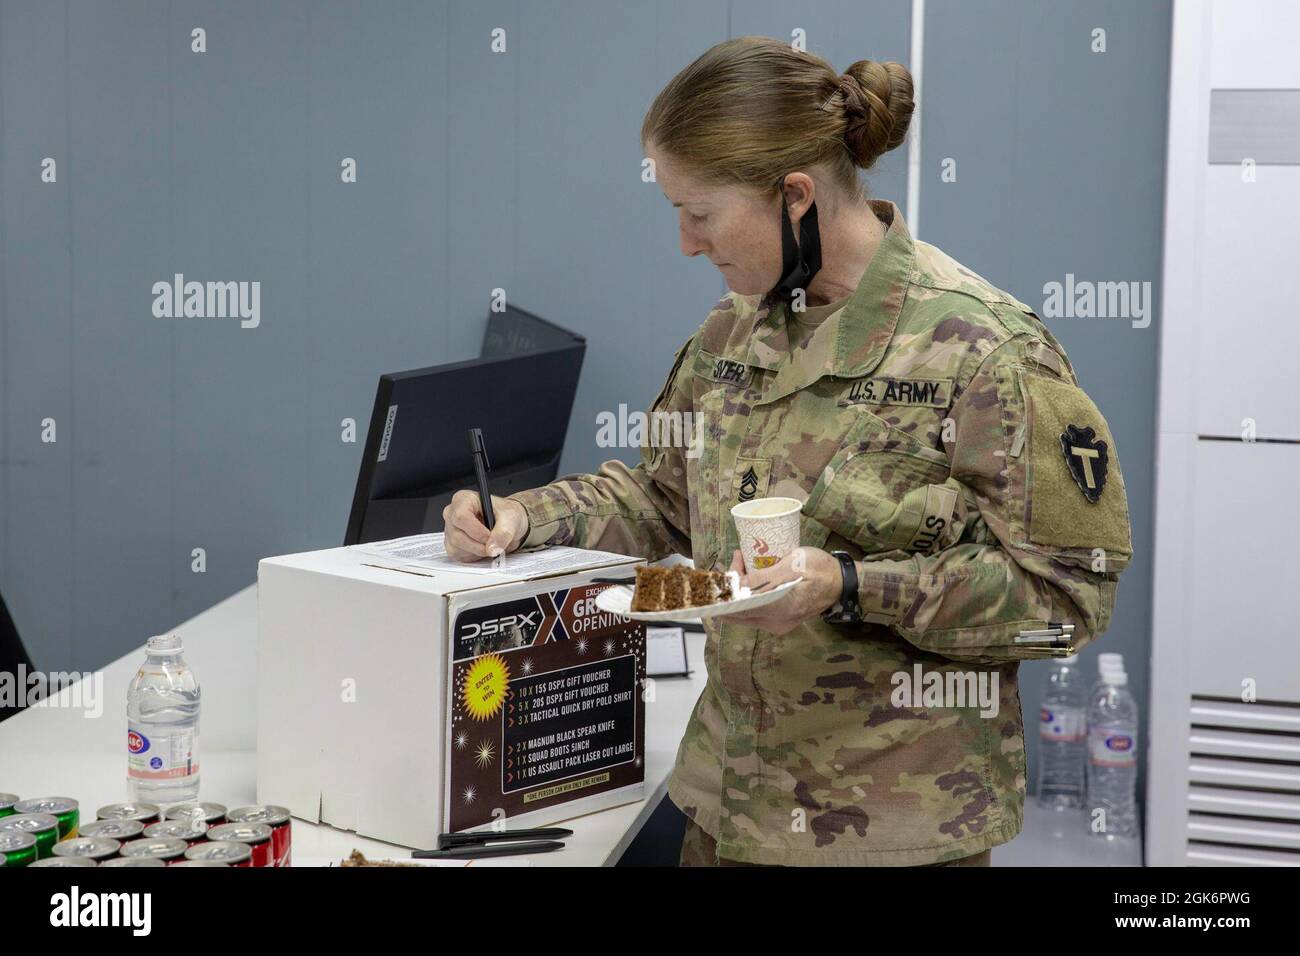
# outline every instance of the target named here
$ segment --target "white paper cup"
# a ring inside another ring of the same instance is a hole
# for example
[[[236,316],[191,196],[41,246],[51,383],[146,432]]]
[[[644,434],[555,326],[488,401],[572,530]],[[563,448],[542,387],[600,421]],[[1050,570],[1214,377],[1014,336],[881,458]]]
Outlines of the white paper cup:
[[[786,497],[770,497],[741,502],[731,508],[747,573],[772,566],[800,545],[800,521],[802,501]]]

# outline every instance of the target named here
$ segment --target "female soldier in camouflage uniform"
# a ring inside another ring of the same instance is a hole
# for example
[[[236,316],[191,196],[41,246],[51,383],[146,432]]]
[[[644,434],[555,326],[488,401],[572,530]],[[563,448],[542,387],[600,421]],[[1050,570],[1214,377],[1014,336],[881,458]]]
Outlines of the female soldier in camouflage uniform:
[[[859,61],[839,76],[825,61],[773,40],[744,38],[717,45],[668,83],[645,117],[642,136],[660,185],[680,214],[682,253],[709,256],[732,290],[681,348],[651,410],[702,417],[705,440],[688,448],[648,444],[635,468],[617,461],[499,501],[495,530],[483,527],[475,493],[460,492],[446,512],[449,552],[468,561],[541,542],[610,550],[657,559],[678,551],[701,567],[741,567],[730,506],[760,496],[802,499],[801,549],[744,583],[804,579],[787,596],[757,611],[710,619],[706,649],[708,679],[679,750],[668,793],[689,819],[681,862],[807,865],[987,865],[989,848],[1013,839],[1022,826],[1026,774],[1018,662],[1070,654],[1106,630],[1119,576],[1131,557],[1127,503],[1112,435],[1058,343],[1029,307],[909,233],[896,204],[865,198],[856,171],[903,142],[913,106],[910,76],[900,64]],[[1058,625],[1073,626],[1073,636],[1056,644],[1023,640]]]

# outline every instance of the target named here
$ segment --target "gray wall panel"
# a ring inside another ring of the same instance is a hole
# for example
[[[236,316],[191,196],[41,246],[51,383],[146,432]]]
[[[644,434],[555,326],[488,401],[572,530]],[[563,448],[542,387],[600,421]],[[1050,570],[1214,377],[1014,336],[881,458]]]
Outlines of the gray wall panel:
[[[171,367],[169,330],[151,316],[151,284],[164,275],[167,165],[165,22],[148,3],[132,3],[110,8],[99,5],[74,6],[68,23],[69,131],[71,238],[73,492],[70,503],[74,534],[63,580],[73,596],[73,664],[83,661],[100,647],[99,629],[109,622],[127,632],[150,633],[166,626],[168,608],[134,598],[142,591],[164,594],[172,569],[168,559],[170,480],[166,466],[169,456]]]
[[[53,669],[72,666],[72,592],[68,559],[73,550],[72,469],[75,430],[72,366],[70,187],[74,173],[68,150],[68,78],[66,68],[66,19],[63,5],[27,2],[0,4],[0,87],[4,124],[3,180],[4,245],[0,258],[3,275],[3,347],[0,389],[4,427],[4,573],[0,587],[31,656]],[[57,161],[58,182],[42,183],[40,165],[45,156]],[[57,443],[41,442],[41,420],[52,417],[57,423]]]
[[[261,282],[261,324],[247,329],[235,318],[153,320],[157,329],[170,328],[175,347],[172,557],[176,563],[174,619],[183,619],[254,580],[253,555],[272,553],[300,537],[310,523],[308,486],[307,264],[304,228],[308,214],[307,124],[308,120],[306,3],[188,3],[175,4],[169,33],[172,151],[172,239],[166,276],[178,271],[198,281]],[[189,52],[191,27],[207,28],[208,53]],[[190,555],[196,547],[206,551],[206,572],[193,573]]]
[[[378,16],[345,2],[309,5],[310,125],[306,146],[310,156],[309,220],[302,236],[311,256],[305,292],[309,306],[304,343],[310,374],[305,424],[310,450],[308,521],[292,533],[294,551],[341,545],[379,374],[469,357],[450,348],[453,317],[447,313],[447,291],[457,277],[447,260],[446,181],[449,106],[447,52],[451,40],[446,6],[409,0]],[[340,165],[345,156],[357,159],[357,183],[343,184]],[[340,423],[345,416],[357,420],[356,444],[343,443]],[[483,299],[473,319],[487,310]]]
[[[477,357],[482,341],[492,289],[504,289],[508,302],[529,308],[516,282],[519,127],[519,113],[524,108],[546,109],[541,103],[520,102],[521,46],[529,42],[520,31],[519,0],[492,0],[484,3],[452,5],[443,62],[449,88],[457,91],[446,100],[447,161],[441,170],[444,207],[442,214],[447,278],[441,289],[440,312],[429,317],[447,330],[449,355],[454,359]],[[490,48],[493,31],[499,28],[505,31],[506,49],[498,54]]]
[[[587,469],[613,456],[635,462],[636,450],[598,448],[595,443],[596,415],[626,402],[631,409],[645,408],[661,386],[677,346],[702,322],[721,291],[716,270],[705,261],[685,261],[678,253],[675,219],[657,184],[641,182],[640,124],[653,97],[675,72],[726,35],[723,4],[625,5],[615,19],[604,2],[565,3],[563,18],[545,5],[521,6],[520,81],[519,156],[519,303],[587,335],[588,350],[561,471]],[[660,45],[685,54],[664,64]],[[666,248],[676,256],[667,269],[657,269]],[[668,294],[668,302],[652,297],[656,288]]]

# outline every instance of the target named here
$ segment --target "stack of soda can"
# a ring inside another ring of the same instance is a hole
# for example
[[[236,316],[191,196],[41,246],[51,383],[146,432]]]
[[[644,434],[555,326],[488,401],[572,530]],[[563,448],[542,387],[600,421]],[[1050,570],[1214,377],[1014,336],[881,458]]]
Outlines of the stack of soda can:
[[[30,799],[20,799],[14,794],[0,794],[0,864],[6,867],[32,865],[53,856],[55,847],[63,841],[77,839],[80,819],[79,802],[67,797],[49,797]]]
[[[116,803],[99,808],[96,820],[81,825],[78,801],[60,796],[22,800],[13,795],[0,793],[0,867],[35,866],[200,866],[279,867],[291,865],[291,819],[286,808],[268,805],[242,807],[231,810],[217,803],[177,804],[164,810],[149,803]]]

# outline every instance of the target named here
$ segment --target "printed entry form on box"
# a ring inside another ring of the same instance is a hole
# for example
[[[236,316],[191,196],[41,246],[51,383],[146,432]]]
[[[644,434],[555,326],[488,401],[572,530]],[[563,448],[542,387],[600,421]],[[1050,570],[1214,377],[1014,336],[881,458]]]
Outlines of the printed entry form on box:
[[[461,573],[504,574],[521,580],[638,559],[632,556],[560,546],[531,551],[514,552],[496,559],[487,559],[472,563],[464,563],[448,557],[444,533],[439,532],[351,546],[357,552],[383,559],[387,563],[400,569],[426,573],[446,572]]]

